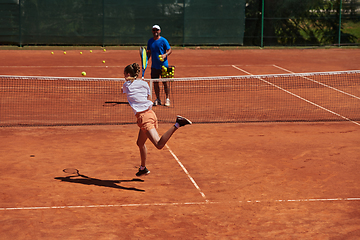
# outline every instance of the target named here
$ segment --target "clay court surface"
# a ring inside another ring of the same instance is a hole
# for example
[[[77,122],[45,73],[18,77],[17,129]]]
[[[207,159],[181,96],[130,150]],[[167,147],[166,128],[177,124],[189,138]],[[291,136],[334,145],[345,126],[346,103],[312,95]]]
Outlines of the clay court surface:
[[[140,161],[136,142],[138,127],[134,125],[27,127],[0,127],[0,149],[2,166],[0,196],[0,239],[360,239],[360,121],[333,121],[328,122],[308,122],[205,124],[195,124],[180,129],[176,132],[163,150],[157,150],[148,142],[148,167],[151,172],[147,177],[135,177]],[[359,70],[360,49],[237,49],[231,50],[175,49],[169,58],[170,64],[176,65],[176,77],[226,76],[354,70]],[[88,48],[84,50],[65,49],[66,55],[60,50],[0,50],[0,75],[50,76],[59,77],[81,77],[81,71],[87,71],[87,77],[101,77],[108,78],[121,77],[125,65],[139,61],[138,51],[94,48],[91,54]],[[77,168],[81,175],[70,177],[63,172],[64,168]],[[172,125],[160,123],[159,134],[163,133]],[[360,98],[359,88],[352,93]]]

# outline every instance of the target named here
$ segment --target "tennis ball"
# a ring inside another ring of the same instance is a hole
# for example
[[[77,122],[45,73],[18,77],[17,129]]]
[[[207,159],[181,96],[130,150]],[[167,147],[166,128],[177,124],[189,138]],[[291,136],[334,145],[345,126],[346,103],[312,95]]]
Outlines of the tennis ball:
[[[105,63],[105,60],[101,61],[104,63]]]
[[[86,76],[86,72],[84,70],[82,73],[83,76]]]
[[[90,50],[90,53],[92,53],[92,50]]]
[[[66,54],[66,52],[64,51],[65,56]]]
[[[106,52],[106,49],[103,49],[104,52]]]
[[[82,54],[82,52],[79,53]]]
[[[52,56],[54,53],[55,52],[51,52]]]

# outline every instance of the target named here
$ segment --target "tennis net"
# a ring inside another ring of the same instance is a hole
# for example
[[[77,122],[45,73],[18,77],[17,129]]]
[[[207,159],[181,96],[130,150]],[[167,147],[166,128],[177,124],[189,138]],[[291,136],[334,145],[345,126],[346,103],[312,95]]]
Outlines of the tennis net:
[[[171,105],[167,107],[162,105],[153,108],[157,115],[160,122],[174,122],[177,115],[185,116],[195,123],[265,122],[311,121],[340,121],[347,120],[360,121],[360,70],[349,71],[293,74],[259,75],[197,78],[183,78],[161,79],[167,81],[170,88]],[[127,103],[126,96],[120,92],[124,79],[104,78],[68,78],[17,76],[0,76],[0,126],[41,126],[74,125],[126,124],[135,123],[135,118],[132,110]],[[146,80],[152,86],[154,80]],[[163,98],[165,93],[160,93]]]

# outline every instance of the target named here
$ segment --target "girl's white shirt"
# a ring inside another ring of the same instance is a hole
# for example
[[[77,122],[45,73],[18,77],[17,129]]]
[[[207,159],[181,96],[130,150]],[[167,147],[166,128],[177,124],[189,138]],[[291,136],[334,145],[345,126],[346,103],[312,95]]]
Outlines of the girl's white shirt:
[[[148,100],[148,96],[152,93],[150,93],[150,89],[148,83],[145,81],[136,79],[132,81],[126,81],[123,85],[123,92],[127,94],[127,99],[134,112],[135,115],[140,112],[147,111],[145,110],[151,109],[153,104],[152,101]]]

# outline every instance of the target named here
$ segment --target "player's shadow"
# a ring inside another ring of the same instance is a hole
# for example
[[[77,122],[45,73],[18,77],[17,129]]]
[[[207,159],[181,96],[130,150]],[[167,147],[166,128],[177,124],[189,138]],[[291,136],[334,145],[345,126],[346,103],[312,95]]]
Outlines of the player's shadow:
[[[145,190],[140,189],[132,187],[125,187],[117,184],[119,184],[123,182],[144,182],[144,180],[136,178],[134,178],[130,180],[104,180],[90,177],[80,174],[78,175],[69,176],[63,177],[56,177],[53,179],[59,180],[65,182],[75,183],[87,185],[92,185],[104,187],[126,190],[139,191],[144,192]]]

